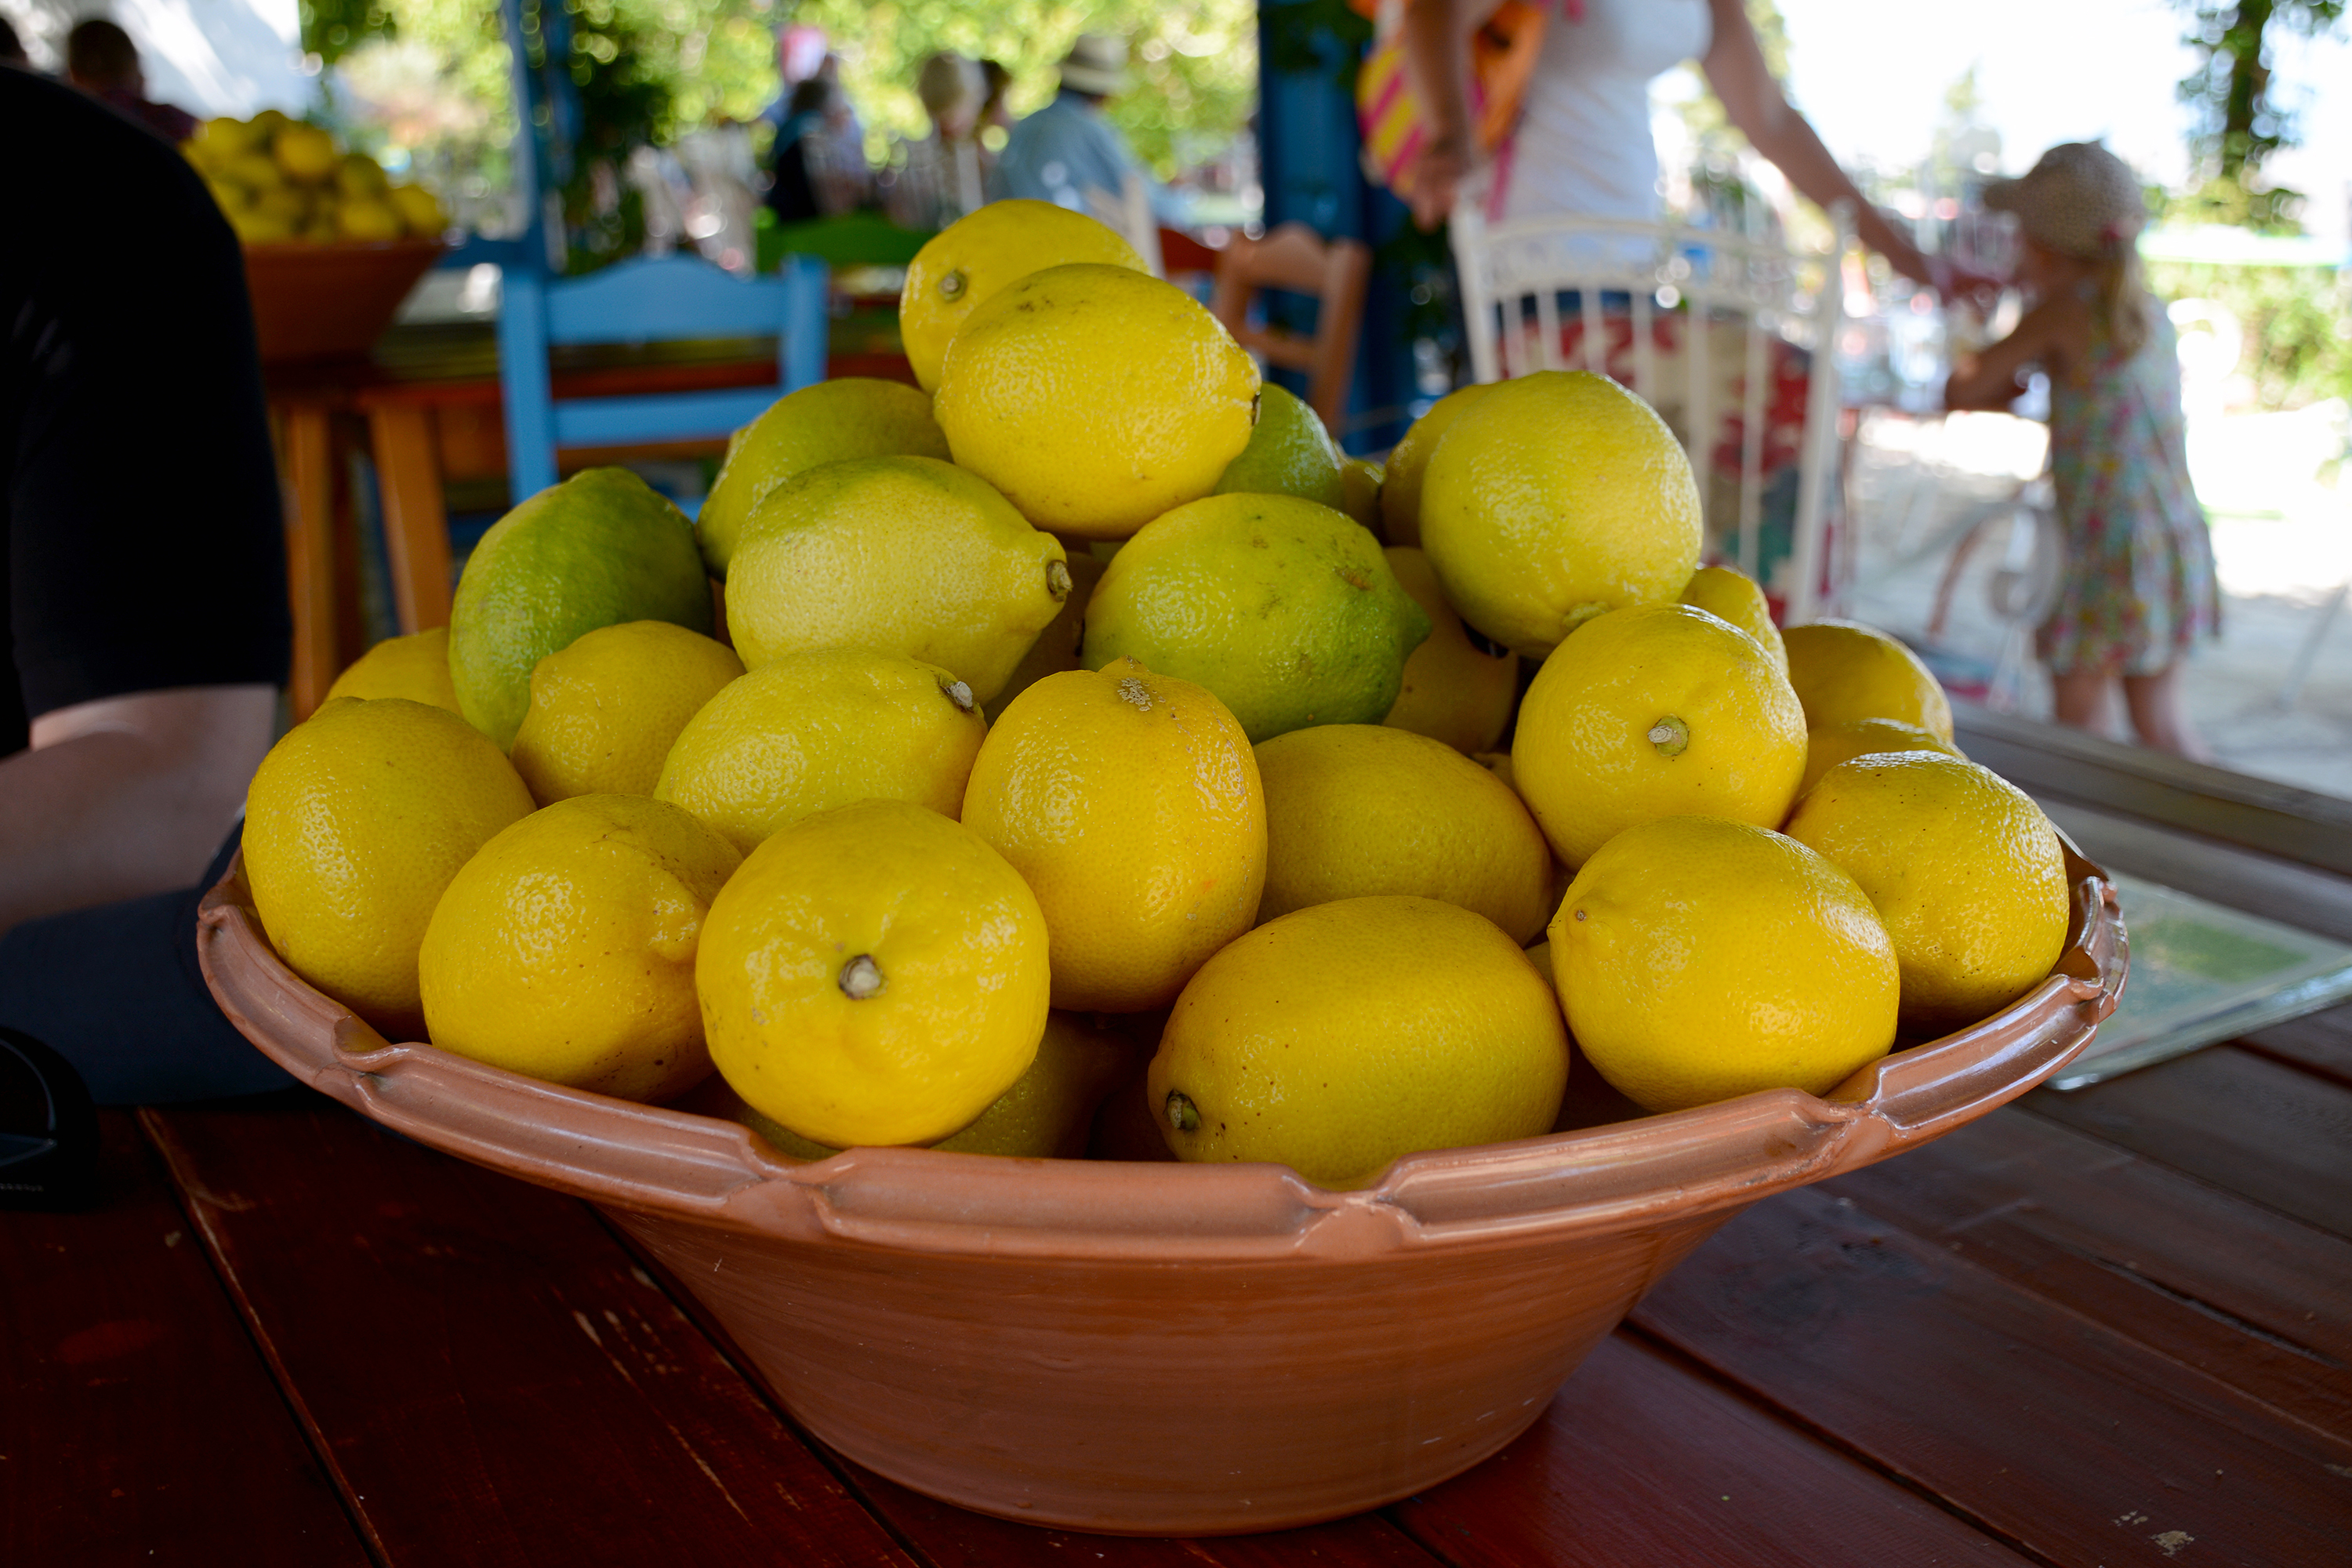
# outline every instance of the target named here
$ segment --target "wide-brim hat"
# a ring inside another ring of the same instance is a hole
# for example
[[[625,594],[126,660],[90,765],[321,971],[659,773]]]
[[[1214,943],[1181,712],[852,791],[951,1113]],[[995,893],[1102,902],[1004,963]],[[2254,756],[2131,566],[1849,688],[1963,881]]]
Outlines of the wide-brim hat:
[[[1059,67],[1061,85],[1084,93],[1108,96],[1121,92],[1130,84],[1127,70],[1128,47],[1124,38],[1089,34],[1077,37]]]
[[[2098,258],[2118,244],[2132,240],[2145,225],[2147,214],[2142,186],[2129,166],[2097,142],[2058,144],[2049,149],[2023,177],[1989,182],[1982,194],[1986,207],[2015,213],[2027,237],[2052,250],[2086,259]]]

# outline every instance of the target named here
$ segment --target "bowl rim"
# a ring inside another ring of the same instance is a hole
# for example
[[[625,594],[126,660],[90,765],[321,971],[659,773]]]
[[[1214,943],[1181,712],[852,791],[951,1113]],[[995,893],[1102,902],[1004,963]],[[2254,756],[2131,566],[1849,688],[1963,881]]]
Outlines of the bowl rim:
[[[1198,1164],[1010,1158],[916,1148],[856,1148],[811,1163],[777,1152],[740,1122],[560,1087],[415,1042],[393,1042],[289,970],[262,931],[239,854],[199,904],[198,957],[207,985],[231,1023],[295,1078],[425,1145],[594,1202],[749,1234],[927,1253],[1141,1262],[1359,1258],[1567,1239],[1721,1210],[1856,1168],[1928,1141],[2024,1093],[2073,1059],[2115,1007],[2128,972],[2128,941],[2111,879],[2065,843],[2071,925],[2053,971],[2011,1006],[1952,1034],[1882,1057],[1822,1097],[1791,1089],[1765,1089],[1699,1108],[1507,1142],[1404,1154],[1367,1188],[1327,1190],[1278,1163]]]

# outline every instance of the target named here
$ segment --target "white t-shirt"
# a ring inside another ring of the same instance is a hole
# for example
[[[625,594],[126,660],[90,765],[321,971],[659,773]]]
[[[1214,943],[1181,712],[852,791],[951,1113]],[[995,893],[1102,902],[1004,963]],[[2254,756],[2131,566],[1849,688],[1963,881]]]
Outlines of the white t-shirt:
[[[1654,219],[1659,210],[1657,155],[1650,124],[1649,83],[1657,75],[1707,50],[1713,29],[1706,0],[1583,0],[1580,18],[1570,21],[1562,0],[1544,0],[1551,11],[1523,104],[1523,114],[1507,171],[1503,215],[1507,219],[1564,215]]]

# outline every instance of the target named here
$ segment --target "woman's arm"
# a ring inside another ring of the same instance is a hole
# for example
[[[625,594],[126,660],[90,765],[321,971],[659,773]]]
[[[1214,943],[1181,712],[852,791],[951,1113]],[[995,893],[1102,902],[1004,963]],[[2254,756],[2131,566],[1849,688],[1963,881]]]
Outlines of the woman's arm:
[[[2064,317],[2051,302],[2044,302],[2028,312],[2011,334],[1973,355],[1961,355],[1955,363],[1945,385],[1944,405],[1949,411],[2004,411],[2023,390],[2021,379],[2026,371],[2037,365],[2054,377],[2062,371],[2065,347]]]
[[[1741,0],[1710,0],[1714,37],[1701,66],[1730,120],[1761,154],[1776,165],[1798,191],[1826,209],[1841,200],[1853,204],[1858,239],[1885,257],[1898,273],[1947,294],[1988,291],[1998,287],[1997,279],[1926,256],[1864,197],[1803,117],[1790,104],[1769,71]]]
[[[1415,221],[1423,229],[1434,229],[1450,216],[1460,182],[1474,166],[1475,153],[1467,107],[1467,31],[1457,19],[1456,0],[1405,0],[1401,38],[1409,80],[1430,121],[1430,135],[1412,165],[1411,206]]]
[[[200,874],[235,819],[253,773],[270,743],[277,699],[273,687],[244,685],[158,690],[102,699],[41,715],[31,722],[31,748],[0,761],[0,931],[27,918],[185,887]]]

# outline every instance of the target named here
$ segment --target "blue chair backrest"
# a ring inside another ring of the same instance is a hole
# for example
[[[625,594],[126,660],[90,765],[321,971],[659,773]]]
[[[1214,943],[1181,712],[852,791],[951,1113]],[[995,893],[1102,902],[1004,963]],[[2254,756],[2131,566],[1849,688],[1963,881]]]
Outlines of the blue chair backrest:
[[[553,278],[531,267],[509,267],[505,276],[499,333],[511,498],[516,503],[557,482],[558,447],[615,446],[724,438],[787,393],[824,380],[828,324],[826,267],[814,257],[789,256],[776,278],[740,279],[695,256],[677,255],[626,260],[580,279]],[[551,345],[648,342],[772,334],[779,338],[777,386],[557,400],[552,395],[548,356]]]

